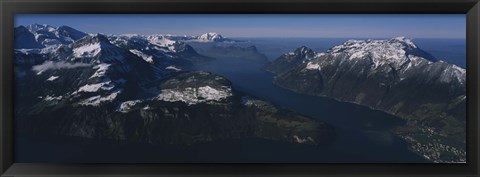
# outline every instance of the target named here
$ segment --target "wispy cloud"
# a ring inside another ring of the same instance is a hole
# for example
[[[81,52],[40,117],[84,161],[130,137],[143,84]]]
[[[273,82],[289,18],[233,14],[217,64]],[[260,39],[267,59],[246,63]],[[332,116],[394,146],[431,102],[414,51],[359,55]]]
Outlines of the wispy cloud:
[[[41,72],[49,70],[68,69],[79,68],[84,67],[88,67],[92,66],[90,64],[80,63],[75,63],[59,62],[47,61],[43,63],[44,64],[34,66],[33,65],[32,70],[36,72]]]

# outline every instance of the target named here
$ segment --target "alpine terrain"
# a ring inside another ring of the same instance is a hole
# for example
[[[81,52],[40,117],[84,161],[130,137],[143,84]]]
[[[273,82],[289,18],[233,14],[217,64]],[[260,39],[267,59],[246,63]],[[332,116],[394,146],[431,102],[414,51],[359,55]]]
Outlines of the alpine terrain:
[[[410,144],[411,149],[426,158],[435,162],[466,162],[465,144],[466,130],[466,69],[445,62],[434,57],[421,49],[409,39],[401,37],[391,39],[383,40],[350,40],[334,47],[325,52],[316,52],[304,46],[283,55],[267,65],[264,69],[275,74],[274,83],[279,86],[300,93],[311,95],[329,97],[342,101],[355,103],[386,112],[407,120],[407,124],[392,130]]]
[[[331,140],[333,131],[327,124],[275,106],[267,101],[255,98],[235,90],[230,81],[221,76],[207,72],[191,70],[191,66],[204,63],[215,59],[198,54],[186,41],[191,40],[205,42],[228,41],[220,35],[211,33],[199,36],[147,35],[119,35],[87,34],[66,26],[57,27],[35,24],[15,27],[15,113],[18,133],[31,136],[54,137],[79,137],[96,139],[115,140],[138,143],[188,145],[201,142],[252,137],[285,142],[318,145]]]

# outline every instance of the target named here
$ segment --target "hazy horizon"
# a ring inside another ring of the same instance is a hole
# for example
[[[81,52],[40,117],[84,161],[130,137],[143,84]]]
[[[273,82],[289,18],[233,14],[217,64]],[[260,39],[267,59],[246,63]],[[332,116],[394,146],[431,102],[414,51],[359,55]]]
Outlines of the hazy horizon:
[[[357,38],[361,39],[372,38],[378,39],[404,36],[408,38],[443,39],[466,39],[466,21],[464,14],[451,14],[427,15],[405,14],[400,15],[388,14],[369,15],[365,14],[348,15],[316,14],[309,15],[293,14],[222,14],[169,14],[147,15],[133,15],[77,14],[23,14],[15,16],[15,26],[35,24],[47,24],[53,26],[66,25],[87,33],[120,34],[139,34],[143,35],[160,34],[185,35],[191,36],[211,32],[215,32],[225,37],[236,38],[262,37],[269,38],[278,38],[282,37],[293,38],[311,37],[320,38]]]

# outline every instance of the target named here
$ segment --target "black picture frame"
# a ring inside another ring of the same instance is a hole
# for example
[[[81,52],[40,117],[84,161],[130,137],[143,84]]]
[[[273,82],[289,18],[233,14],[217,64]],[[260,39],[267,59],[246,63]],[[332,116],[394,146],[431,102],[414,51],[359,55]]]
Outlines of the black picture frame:
[[[46,0],[42,1],[26,0],[4,0],[0,2],[1,22],[0,51],[1,55],[0,66],[0,172],[3,176],[71,176],[166,176],[465,176],[471,177],[479,176],[479,161],[480,157],[479,138],[479,101],[480,90],[478,86],[480,65],[478,61],[480,56],[480,4],[478,0],[438,0],[434,1],[422,0],[276,0],[247,0],[243,1],[227,0],[202,1],[198,0],[95,0]],[[152,14],[150,13],[172,14],[322,14],[465,14],[467,23],[467,143],[467,164],[461,164],[39,164],[33,163],[29,164],[15,163],[14,158],[13,125],[13,40],[14,18],[15,14]]]

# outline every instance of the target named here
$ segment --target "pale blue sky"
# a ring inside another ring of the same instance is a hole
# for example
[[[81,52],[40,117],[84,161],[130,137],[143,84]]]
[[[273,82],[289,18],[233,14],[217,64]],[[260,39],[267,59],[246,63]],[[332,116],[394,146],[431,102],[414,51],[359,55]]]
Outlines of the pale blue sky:
[[[298,14],[265,15],[259,14],[250,14],[246,15],[236,14],[170,14],[128,15],[72,14],[57,14],[45,15],[39,14],[29,15],[16,15],[15,26],[37,23],[55,26],[66,25],[88,33],[121,34],[162,34],[197,35],[208,32],[216,32],[227,37],[315,37],[348,38],[389,38],[399,36],[405,36],[409,38],[466,38],[466,19],[464,14],[423,15],[419,14],[393,14],[389,15],[383,14],[366,14],[362,15],[354,14],[335,15],[331,14],[310,14],[306,15]]]

